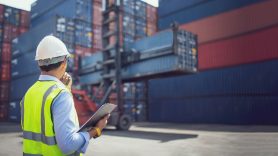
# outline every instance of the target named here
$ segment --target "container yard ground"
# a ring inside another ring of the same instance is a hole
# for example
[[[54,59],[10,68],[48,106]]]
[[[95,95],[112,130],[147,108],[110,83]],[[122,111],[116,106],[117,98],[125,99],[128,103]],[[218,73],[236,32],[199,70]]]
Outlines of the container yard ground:
[[[239,156],[245,156],[278,155],[278,126],[237,126],[215,125],[198,125],[180,124],[158,123],[136,123],[131,127],[130,131],[117,131],[112,128],[108,127],[103,136],[94,141],[92,139],[85,155],[90,156],[108,156],[112,155],[117,156],[143,156],[147,155],[172,156]],[[20,126],[18,124],[8,123],[0,123],[0,156],[13,156],[22,155],[21,150],[22,143],[21,140]]]

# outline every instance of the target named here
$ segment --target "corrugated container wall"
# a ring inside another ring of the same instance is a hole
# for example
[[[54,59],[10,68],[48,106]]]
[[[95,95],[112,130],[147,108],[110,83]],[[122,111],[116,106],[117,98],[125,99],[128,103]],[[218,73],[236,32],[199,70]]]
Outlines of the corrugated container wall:
[[[177,77],[150,81],[149,86],[149,107],[150,121],[186,122],[199,123],[222,123],[245,124],[278,124],[277,116],[278,100],[277,92],[278,84],[277,80],[278,76],[276,70],[278,66],[278,60],[265,62],[221,69],[216,69],[203,72],[194,75]]]
[[[200,19],[215,15],[235,9],[249,5],[259,2],[263,2],[265,0],[243,0],[245,1],[239,0],[228,1],[218,0],[212,0],[202,1],[196,0],[198,1],[193,1],[191,0],[185,3],[184,2],[180,3],[175,3],[169,0],[170,1],[165,1],[164,3],[160,3],[159,9],[158,12],[159,18],[160,16],[158,25],[160,30],[165,29],[170,27],[171,23],[175,22],[175,21],[182,24],[191,22]],[[177,8],[177,11],[175,11],[171,14],[167,14],[169,9],[170,10],[176,10]],[[186,6],[184,9],[179,10],[182,3]],[[179,0],[174,0],[177,1]]]
[[[0,49],[1,53],[0,58],[1,73],[0,80],[0,120],[2,121],[6,121],[8,117],[9,113],[10,105],[9,107],[11,73],[11,41],[18,36],[28,30],[29,24],[30,23],[29,19],[29,12],[22,10],[14,8],[8,6],[0,5]]]
[[[259,0],[237,1],[221,1],[215,0],[201,1],[188,1],[182,4],[170,2],[166,0],[162,0],[158,12],[160,29],[168,28],[173,21],[178,21],[182,28],[197,34],[199,47],[198,59],[200,72],[194,75],[152,80],[149,83],[149,121],[168,122],[199,123],[247,124],[278,124],[277,115],[277,85],[276,81],[277,77],[275,70],[278,67],[277,46],[276,42],[278,34],[277,1],[273,0],[265,1]]]

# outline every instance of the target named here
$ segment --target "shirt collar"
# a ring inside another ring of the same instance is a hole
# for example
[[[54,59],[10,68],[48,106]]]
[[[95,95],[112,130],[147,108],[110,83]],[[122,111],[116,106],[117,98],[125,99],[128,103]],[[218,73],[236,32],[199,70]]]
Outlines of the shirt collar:
[[[65,85],[57,78],[53,76],[49,75],[40,75],[39,78],[39,80],[44,81],[46,80],[50,81],[48,80],[53,81],[59,82],[58,83],[61,87],[65,87]]]

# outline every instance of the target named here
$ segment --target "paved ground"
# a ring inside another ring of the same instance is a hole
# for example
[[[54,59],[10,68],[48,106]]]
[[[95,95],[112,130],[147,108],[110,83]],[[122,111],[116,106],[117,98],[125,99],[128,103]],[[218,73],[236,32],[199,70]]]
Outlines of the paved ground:
[[[89,147],[85,155],[89,156],[93,155],[98,156],[145,156],[149,155],[162,156],[278,156],[278,126],[234,126],[212,125],[192,125],[176,124],[154,123],[138,123],[131,127],[131,131],[117,131],[112,128],[109,128],[105,131],[103,136],[95,140],[91,140]],[[0,156],[12,156],[21,155],[21,145],[22,147],[20,128],[18,125],[7,123],[0,123]]]

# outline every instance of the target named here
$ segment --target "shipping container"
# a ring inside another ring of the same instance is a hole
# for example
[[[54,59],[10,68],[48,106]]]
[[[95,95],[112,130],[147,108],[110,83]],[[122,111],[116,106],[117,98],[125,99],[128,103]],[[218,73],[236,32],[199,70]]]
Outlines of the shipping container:
[[[102,50],[103,46],[102,41],[102,26],[100,25],[93,25],[93,47],[92,45],[93,49],[92,52],[96,52]]]
[[[10,87],[10,82],[8,81],[1,81],[0,84],[0,101],[5,102],[11,100],[9,99],[10,95],[9,97],[10,91],[9,93]]]
[[[190,58],[190,56],[176,55],[170,55],[168,56],[164,56],[147,60],[145,60],[141,62],[133,63],[126,67],[122,67],[122,75],[123,79],[128,79],[141,78],[158,75],[174,73],[180,73],[178,74],[185,73],[193,73],[197,71],[196,66],[196,61],[189,59],[187,60],[183,58],[186,57]]]
[[[12,79],[22,78],[22,77],[30,75],[37,73],[40,73],[40,70],[38,66],[37,61],[34,60],[35,56],[35,52],[30,52],[13,59],[12,58],[11,64],[11,68],[12,70],[11,75]]]
[[[101,73],[103,72],[100,71],[95,72],[90,74],[83,75],[80,75],[79,78],[80,83],[85,84],[91,84],[89,85],[99,84],[102,79]]]
[[[90,48],[84,47],[77,45],[75,47],[75,54],[82,57],[89,56],[93,55],[92,54],[92,49]]]
[[[5,6],[4,9],[4,19],[5,23],[7,23],[15,26],[19,26],[20,24],[20,10],[18,9],[7,6]]]
[[[94,1],[93,3],[92,10],[93,8],[93,12],[92,21],[93,25],[102,25],[102,5],[101,1],[100,3],[96,1]]]
[[[146,15],[147,11],[146,12],[147,6],[146,2],[144,2],[140,0],[138,1],[139,0],[135,1],[135,9],[134,13],[135,11],[135,16],[138,18],[146,19]]]
[[[1,78],[0,76],[1,79],[0,80],[3,81],[9,81],[11,78],[11,63],[9,62],[2,62],[0,66],[1,66]]]
[[[186,56],[180,55],[171,55],[167,56],[164,56],[156,58],[145,60],[141,62],[137,62],[130,65],[126,67],[122,67],[122,79],[126,80],[135,79],[143,79],[147,77],[155,77],[165,75],[173,74],[192,73],[196,72],[196,62],[194,62],[194,60],[187,59],[189,60],[183,58]],[[90,72],[80,76],[80,83],[85,84],[99,84],[102,77],[100,70],[96,72]],[[114,75],[115,70],[111,70],[109,74]]]
[[[0,22],[2,23],[4,20],[4,5],[0,4]]]
[[[20,122],[21,118],[21,114],[20,101],[22,100],[16,100],[14,101],[10,101],[9,106],[9,120],[12,121],[16,122]]]
[[[4,24],[3,33],[3,41],[6,42],[10,43],[11,41],[19,35],[19,29],[17,28],[20,28],[16,26],[11,24]]]
[[[3,39],[4,29],[3,24],[0,24],[0,41],[1,43]]]
[[[12,56],[14,57],[33,50],[36,48],[41,39],[47,35],[53,35],[59,38],[63,41],[70,44],[74,43],[75,34],[74,29],[75,31],[74,24],[74,20],[59,16],[55,16],[53,17],[48,19],[41,24],[34,28],[30,29],[30,30],[19,37],[15,38],[12,42],[13,43],[12,48]],[[32,36],[31,38],[29,37]]]
[[[149,121],[154,122],[166,122],[193,123],[197,123],[206,124],[210,123],[217,124],[254,124],[278,124],[277,116],[278,104],[277,106],[278,99],[278,95],[274,96],[216,96],[197,98],[168,99],[149,99]]]
[[[150,80],[148,85],[148,94],[149,98],[156,99],[174,99],[206,97],[223,96],[264,96],[276,95],[278,91],[278,75],[276,71],[278,64],[277,58],[276,60],[252,64],[241,65],[234,67],[230,67],[226,68],[216,69],[205,71],[192,75],[178,76],[170,78]]]
[[[10,63],[11,59],[11,44],[9,43],[2,43],[2,47],[1,45],[2,49],[1,54],[1,63]]]
[[[25,77],[14,80],[11,81],[10,96],[10,100],[12,101],[21,100],[27,91],[38,79],[40,74],[37,74],[33,75],[29,75]],[[10,90],[8,89],[7,89],[8,91]]]
[[[198,43],[200,44],[215,41],[250,32],[265,28],[278,24],[278,11],[276,6],[278,6],[278,1],[275,0],[265,1],[266,2],[259,3],[238,9],[213,16],[199,20],[186,24],[181,25],[181,28],[194,33],[198,35]],[[205,25],[205,30],[204,28]]]
[[[7,121],[8,115],[8,102],[6,101],[0,101],[0,121]]]
[[[157,8],[150,5],[147,5],[147,11],[146,9],[147,13],[146,11],[147,17],[147,25],[146,30],[147,36],[151,36],[157,32]]]
[[[68,1],[60,0],[50,0],[48,1],[40,0],[38,1],[33,3],[31,9],[31,26],[34,27],[42,23],[49,18],[54,17],[52,16],[58,15],[63,16],[69,18],[73,18],[83,20],[90,23],[92,22],[92,0],[66,0]]]
[[[30,15],[28,11],[21,10],[20,13],[20,26],[23,27],[29,27],[30,23]]]
[[[196,6],[206,2],[207,1],[213,1],[211,0],[185,0],[187,1],[181,0],[159,0],[158,14],[160,18],[167,16],[168,16],[177,12],[188,9],[188,8]]]
[[[19,35],[20,35],[28,31],[28,28],[22,27],[20,27],[19,30]]]
[[[199,48],[199,56],[198,60],[199,64],[199,70],[206,70],[215,68],[219,68],[238,65],[243,64],[256,62],[274,59],[278,59],[278,47],[276,42],[278,39],[278,25],[270,28],[256,31],[256,32],[234,37],[229,39],[219,41],[200,45]]]
[[[92,48],[92,30],[91,23],[90,23],[83,21],[79,20],[75,20],[75,41],[74,41],[76,45],[78,45],[89,48]]]
[[[187,23],[200,19],[218,14],[242,7],[243,7],[260,2],[262,2],[265,0],[244,0],[246,1],[238,0],[229,1],[217,0],[210,0],[203,3],[198,4],[200,5],[195,5],[175,13],[164,17],[159,19],[158,25],[160,30],[162,30],[170,27],[171,23],[176,22],[180,23],[181,24]],[[178,3],[174,3],[171,5],[181,5]],[[160,10],[157,15],[160,16]],[[173,3],[170,1],[166,2],[169,3]]]

